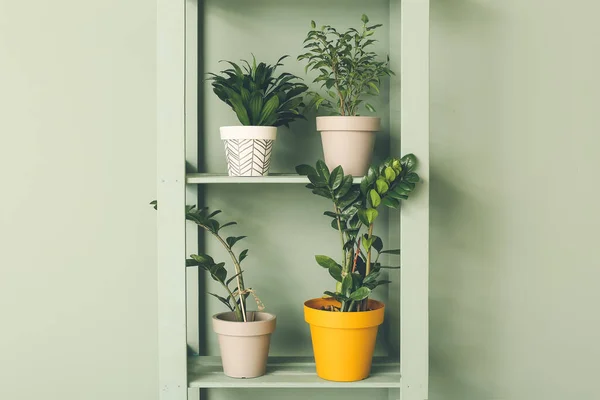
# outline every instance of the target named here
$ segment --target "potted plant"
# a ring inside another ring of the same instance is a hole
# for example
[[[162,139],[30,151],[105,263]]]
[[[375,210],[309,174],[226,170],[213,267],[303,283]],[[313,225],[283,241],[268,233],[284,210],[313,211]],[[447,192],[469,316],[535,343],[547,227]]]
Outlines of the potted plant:
[[[325,255],[316,255],[316,262],[327,270],[336,282],[336,291],[324,291],[325,297],[308,300],[304,304],[305,321],[310,325],[317,375],[323,379],[335,381],[354,381],[366,378],[370,372],[378,327],[384,320],[384,304],[369,298],[374,289],[391,281],[382,278],[382,269],[399,267],[383,266],[378,259],[384,254],[398,255],[400,250],[384,250],[383,240],[375,234],[374,229],[379,213],[378,208],[384,205],[391,208],[398,208],[401,200],[407,199],[420,177],[415,173],[416,157],[410,153],[401,159],[389,159],[376,168],[370,167],[359,185],[354,185],[352,175],[344,175],[343,167],[339,166],[330,171],[324,161],[317,161],[316,168],[306,165],[297,166],[297,173],[307,175],[311,183],[306,186],[315,194],[329,199],[333,204],[333,210],[323,213],[331,219],[331,226],[339,232],[341,258],[339,262]]]
[[[222,71],[217,75],[210,72],[213,90],[220,99],[232,108],[242,126],[225,126],[220,128],[221,139],[224,140],[229,176],[261,176],[268,175],[273,143],[276,139],[277,127],[287,126],[296,119],[305,119],[299,110],[304,106],[301,95],[307,90],[307,86],[299,81],[297,77],[289,73],[275,74],[277,67],[282,66],[281,61],[289,56],[282,56],[274,66],[262,62],[257,65],[255,57],[251,63],[242,59],[242,67],[232,61],[225,61],[233,67]]]
[[[358,30],[354,28],[341,32],[326,24],[317,30],[315,21],[311,21],[311,28],[304,42],[307,52],[298,56],[298,60],[308,60],[306,70],[316,71],[319,75],[314,79],[314,83],[320,83],[325,94],[311,92],[312,98],[307,107],[326,111],[330,116],[317,117],[317,129],[321,134],[325,162],[331,170],[340,164],[347,173],[354,176],[364,176],[371,161],[375,140],[375,133],[380,130],[380,117],[359,116],[362,106],[371,112],[376,112],[372,105],[364,102],[366,97],[378,95],[382,78],[394,74],[389,67],[389,57],[382,61],[370,48],[377,41],[372,38],[380,24],[370,25],[368,17],[362,14],[362,28]]]
[[[233,275],[229,277],[224,261],[217,263],[210,255],[200,253],[191,255],[186,261],[186,267],[198,267],[208,272],[212,278],[222,286],[225,295],[208,293],[226,306],[229,311],[216,314],[212,319],[213,328],[218,336],[224,374],[233,378],[254,378],[265,374],[270,342],[270,336],[274,332],[276,324],[276,315],[264,312],[264,306],[253,289],[245,287],[241,264],[248,254],[248,248],[236,255],[233,250],[234,245],[247,236],[230,236],[226,237],[221,234],[223,229],[236,224],[236,222],[220,224],[214,217],[222,211],[218,210],[209,213],[208,208],[197,208],[193,206],[186,206],[186,219],[195,223],[211,235],[223,246],[230,256],[234,269]],[[257,305],[258,311],[250,311],[247,307],[246,300],[249,295],[253,296]],[[153,200],[152,204],[157,208],[157,202]]]

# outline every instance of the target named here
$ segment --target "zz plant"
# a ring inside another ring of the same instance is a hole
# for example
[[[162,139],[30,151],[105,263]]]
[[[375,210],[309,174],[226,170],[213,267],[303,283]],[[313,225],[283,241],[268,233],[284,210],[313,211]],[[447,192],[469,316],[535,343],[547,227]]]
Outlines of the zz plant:
[[[277,76],[275,74],[277,67],[282,66],[281,61],[288,57],[287,55],[280,58],[275,65],[268,65],[263,62],[257,64],[254,56],[251,65],[247,60],[242,60],[242,66],[230,61],[226,61],[231,67],[220,72],[220,74],[209,73],[214,93],[224,102],[234,110],[240,123],[245,126],[287,126],[296,119],[306,119],[299,111],[304,106],[302,96],[307,89],[306,85],[298,81],[301,79],[289,73],[283,73]]]
[[[390,158],[377,167],[370,167],[367,174],[359,184],[354,184],[352,175],[345,175],[341,166],[336,167],[331,173],[323,161],[318,161],[315,167],[300,164],[296,169],[299,174],[307,176],[310,182],[306,187],[312,190],[313,194],[327,198],[333,203],[333,211],[325,211],[324,215],[331,217],[331,226],[339,232],[340,239],[341,259],[340,263],[325,255],[316,255],[316,261],[321,267],[326,268],[336,282],[336,292],[324,291],[325,295],[330,296],[340,302],[340,308],[332,307],[331,311],[351,312],[368,310],[368,297],[375,288],[391,282],[381,278],[381,270],[400,267],[383,266],[379,261],[381,254],[400,255],[400,249],[383,250],[384,246],[382,239],[374,234],[375,223],[379,215],[379,208],[383,205],[394,209],[399,207],[401,200],[406,200],[420,178],[414,171],[417,165],[416,157],[411,153],[399,159]]]
[[[247,236],[223,236],[221,230],[238,223],[230,222],[221,224],[214,217],[223,211],[219,210],[209,212],[208,207],[197,208],[192,205],[186,207],[186,220],[193,222],[213,236],[227,251],[234,267],[234,275],[228,278],[228,272],[225,267],[226,263],[222,262],[217,263],[211,256],[201,253],[192,255],[186,261],[186,267],[198,267],[209,273],[212,279],[219,283],[226,293],[226,297],[212,293],[208,293],[216,298],[235,314],[237,322],[247,322],[247,313],[246,300],[249,295],[253,296],[260,311],[264,310],[264,306],[252,288],[245,288],[241,264],[248,254],[248,249],[243,250],[237,256],[232,247]],[[151,204],[157,209],[157,203],[155,199]],[[232,290],[231,285],[235,280],[235,286]]]
[[[316,92],[311,93],[312,98],[307,108],[325,108],[329,113],[342,116],[357,116],[365,97],[378,95],[380,91],[381,78],[395,74],[389,67],[389,57],[384,60],[379,59],[376,53],[370,50],[376,40],[372,38],[376,31],[382,24],[368,25],[369,19],[364,13],[361,19],[363,24],[360,30],[352,28],[342,32],[326,24],[317,30],[315,21],[311,21],[311,29],[308,33],[304,43],[307,52],[298,56],[298,60],[307,60],[306,70],[316,71],[319,75],[314,79],[313,83],[321,83],[321,88],[326,90],[326,96]],[[374,106],[365,102],[364,107],[371,112],[375,112]]]

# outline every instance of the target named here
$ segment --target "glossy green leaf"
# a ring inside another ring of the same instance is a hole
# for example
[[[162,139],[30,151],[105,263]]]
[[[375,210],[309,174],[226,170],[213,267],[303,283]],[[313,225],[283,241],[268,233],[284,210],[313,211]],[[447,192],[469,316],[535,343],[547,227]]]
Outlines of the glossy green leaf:
[[[380,178],[376,180],[376,191],[377,191],[379,195],[383,195],[388,192],[389,188],[389,186],[387,182],[384,179]]]
[[[320,175],[325,181],[329,181],[330,176],[330,172],[329,169],[326,164],[323,160],[318,160],[316,164],[316,170],[319,176]]]
[[[248,236],[238,236],[236,237],[232,236],[226,238],[226,241],[229,247],[232,248],[238,241],[243,239],[247,237]]]
[[[332,266],[328,268],[329,273],[336,281],[341,282],[342,282],[342,278],[341,274],[342,270],[341,267],[336,265],[337,266]]]
[[[390,208],[396,209],[397,208],[400,206],[400,201],[396,199],[391,196],[386,196],[382,201],[381,205],[382,204]]]
[[[389,250],[381,251],[380,254],[387,254],[396,255],[400,255],[400,249],[392,249],[394,250]]]
[[[372,246],[377,252],[381,252],[381,251],[383,248],[383,242],[381,238],[377,236],[376,236],[374,241],[373,242]]]
[[[372,188],[369,192],[369,197],[372,207],[376,208],[377,207],[379,206],[381,202],[381,198],[377,191],[373,189]]]
[[[341,292],[343,295],[348,296],[350,291],[352,291],[353,286],[353,282],[352,275],[350,274],[345,274],[347,275],[342,278]]]
[[[365,299],[370,296],[371,290],[368,288],[363,286],[359,288],[350,294],[349,298],[355,301],[360,301]]]
[[[323,255],[316,255],[315,258],[318,264],[324,268],[329,268],[336,267],[340,269],[341,269],[341,266],[332,259],[330,257]]]
[[[401,162],[404,167],[410,172],[414,170],[416,168],[417,164],[417,159],[415,155],[411,153],[406,155],[401,158]]]
[[[417,183],[420,181],[420,177],[416,173],[412,172],[408,174],[407,174],[405,178],[407,182],[413,183]]]
[[[393,168],[391,167],[386,167],[384,172],[385,176],[385,178],[388,182],[392,182],[396,179],[397,175]]]
[[[238,257],[238,259],[240,263],[247,257],[248,253],[248,251],[250,250],[246,249],[242,251]]]
[[[337,166],[331,173],[330,177],[329,178],[329,184],[332,189],[335,190],[340,187],[342,183],[344,178],[344,174],[343,169],[341,166]]]
[[[231,311],[235,310],[234,309],[234,308],[227,299],[213,293],[208,292],[208,294],[216,298],[217,299],[226,306]]]

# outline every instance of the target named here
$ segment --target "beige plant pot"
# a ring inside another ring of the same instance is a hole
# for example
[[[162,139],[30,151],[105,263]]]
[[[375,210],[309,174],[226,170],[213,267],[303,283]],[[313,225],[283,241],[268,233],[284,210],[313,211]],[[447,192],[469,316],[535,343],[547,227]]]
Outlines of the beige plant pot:
[[[327,116],[325,117],[318,117],[316,122],[317,130],[321,132],[322,143],[325,161],[330,170],[340,165],[343,167],[345,174],[350,174],[354,176],[365,176],[372,159],[376,132],[380,130],[380,117],[354,116]]]
[[[227,312],[214,315],[212,319],[213,323],[213,328],[218,337],[223,368],[225,375],[234,378],[255,378],[265,374],[270,342],[271,333],[275,330],[276,322],[276,315],[262,312],[247,312],[248,320],[254,322],[236,322],[234,312]]]

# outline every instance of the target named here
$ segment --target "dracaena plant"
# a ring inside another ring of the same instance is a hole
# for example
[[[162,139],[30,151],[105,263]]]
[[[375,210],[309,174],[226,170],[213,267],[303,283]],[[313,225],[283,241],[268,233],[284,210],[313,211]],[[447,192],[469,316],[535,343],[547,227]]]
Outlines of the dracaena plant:
[[[313,83],[321,83],[321,88],[326,93],[310,92],[312,98],[306,108],[324,109],[330,114],[345,116],[357,116],[366,97],[378,95],[380,91],[381,79],[394,74],[389,67],[389,56],[382,60],[371,49],[376,40],[372,38],[376,31],[382,24],[368,25],[369,19],[364,13],[361,19],[363,24],[360,30],[352,28],[342,32],[326,24],[317,30],[315,21],[311,21],[311,29],[308,33],[304,43],[307,52],[298,56],[298,60],[307,60],[306,70],[316,71],[319,75],[314,79]],[[365,109],[375,113],[374,107],[368,103],[364,103]]]
[[[392,208],[399,208],[401,200],[406,200],[420,178],[415,171],[417,163],[416,157],[411,153],[399,159],[391,158],[376,167],[370,167],[367,174],[359,184],[354,184],[352,176],[344,174],[342,167],[338,166],[331,173],[323,161],[318,161],[315,167],[300,164],[296,169],[299,174],[307,176],[310,182],[307,186],[315,194],[326,198],[333,203],[333,211],[325,211],[324,215],[331,218],[331,226],[339,232],[341,258],[339,263],[329,256],[317,255],[316,260],[319,265],[327,269],[329,273],[337,282],[335,292],[325,290],[324,294],[332,297],[340,302],[340,307],[332,307],[331,311],[351,312],[368,310],[368,298],[373,290],[378,286],[390,283],[390,280],[381,279],[381,270],[400,267],[384,266],[378,261],[382,254],[399,255],[400,249],[384,250],[383,240],[374,233],[375,223],[379,215],[378,209],[383,205]]]
[[[230,278],[224,262],[216,262],[211,256],[201,253],[192,255],[186,261],[186,267],[198,267],[209,273],[212,279],[219,283],[225,291],[225,296],[209,293],[227,307],[230,311],[234,312],[236,320],[240,322],[246,322],[249,314],[246,305],[246,299],[251,294],[255,300],[259,311],[263,310],[264,306],[252,288],[245,288],[241,264],[248,254],[248,248],[237,254],[233,251],[233,246],[247,236],[223,236],[221,231],[225,228],[238,224],[234,222],[221,223],[213,217],[221,213],[221,209],[209,212],[208,207],[197,208],[191,204],[185,208],[187,220],[193,222],[213,236],[225,249],[228,253],[234,268],[234,273]],[[156,200],[150,203],[156,210],[158,205]]]
[[[289,73],[275,74],[277,67],[282,66],[281,61],[289,56],[282,56],[275,65],[268,65],[263,62],[257,64],[254,56],[251,65],[247,60],[242,60],[242,66],[230,61],[224,61],[232,67],[219,72],[220,74],[209,73],[214,93],[224,102],[232,108],[241,124],[245,126],[287,126],[296,119],[306,119],[300,112],[303,106],[302,94],[307,90],[307,86],[297,77]]]

